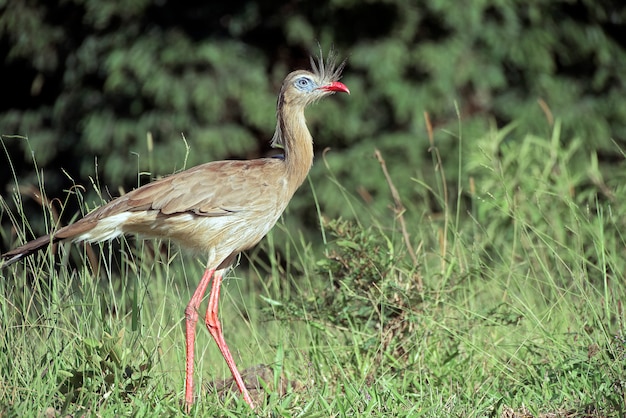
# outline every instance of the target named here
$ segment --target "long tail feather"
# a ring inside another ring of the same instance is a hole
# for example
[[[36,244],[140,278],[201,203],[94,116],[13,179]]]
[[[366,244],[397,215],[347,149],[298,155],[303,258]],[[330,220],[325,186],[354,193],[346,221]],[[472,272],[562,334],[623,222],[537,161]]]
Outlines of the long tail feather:
[[[54,243],[58,242],[61,239],[48,235],[44,235],[6,253],[1,256],[4,262],[0,266],[2,268],[6,267],[36,252],[45,248]]]

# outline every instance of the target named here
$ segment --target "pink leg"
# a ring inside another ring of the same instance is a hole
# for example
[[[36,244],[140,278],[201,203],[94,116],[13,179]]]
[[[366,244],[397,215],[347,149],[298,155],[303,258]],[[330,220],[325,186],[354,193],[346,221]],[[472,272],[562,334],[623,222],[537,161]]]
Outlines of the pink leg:
[[[186,322],[186,366],[185,389],[185,395],[186,409],[188,413],[194,399],[193,386],[194,354],[195,332],[195,326],[198,320],[198,308],[204,295],[210,281],[216,270],[207,268],[199,284],[185,310]]]
[[[223,270],[219,270],[215,272],[207,310],[205,318],[205,322],[208,329],[218,346],[244,399],[253,410],[255,408],[254,404],[239,372],[223,336],[221,324],[218,318],[218,306],[220,290],[222,279]]]

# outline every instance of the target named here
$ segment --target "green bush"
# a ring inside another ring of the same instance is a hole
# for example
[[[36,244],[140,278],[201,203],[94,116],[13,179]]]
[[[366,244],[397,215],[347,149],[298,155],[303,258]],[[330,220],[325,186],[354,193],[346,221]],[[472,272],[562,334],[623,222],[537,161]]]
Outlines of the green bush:
[[[319,160],[312,174],[323,209],[329,216],[354,217],[336,197],[336,188],[326,180],[326,168],[319,162],[322,150],[330,146],[326,164],[349,193],[363,195],[368,210],[381,211],[385,209],[378,197],[388,190],[379,177],[367,175],[378,166],[371,158],[374,147],[380,147],[394,177],[411,189],[410,177],[429,179],[422,167],[429,158],[424,113],[429,113],[449,180],[457,177],[458,163],[444,156],[455,155],[460,144],[469,151],[475,148],[475,140],[493,123],[501,127],[516,119],[521,131],[546,136],[556,118],[563,122],[565,138],[577,138],[583,152],[595,152],[609,184],[623,159],[611,141],[623,144],[626,120],[624,73],[626,56],[620,34],[626,29],[626,13],[618,1],[504,2],[475,2],[463,7],[451,0],[353,3],[340,0],[296,4],[237,2],[183,6],[173,2],[102,3],[95,0],[73,0],[58,4],[10,1],[0,7],[0,50],[6,52],[4,74],[17,93],[6,97],[0,108],[0,127],[4,145],[22,183],[36,183],[32,155],[44,171],[46,187],[51,197],[60,197],[73,180],[90,188],[88,178],[97,176],[101,186],[129,189],[149,180],[208,160],[264,156],[274,128],[274,104],[280,81],[289,70],[308,67],[307,57],[319,41],[325,51],[332,45],[350,59],[344,76],[353,96],[327,102],[307,112]],[[292,226],[314,225],[309,219],[314,208],[307,193],[298,193],[291,208]],[[414,188],[404,196],[409,201],[432,199]],[[3,190],[10,181],[8,170],[0,173]],[[29,137],[27,141],[5,136],[16,134]],[[441,207],[419,208],[422,213]],[[463,133],[456,128],[461,117]]]

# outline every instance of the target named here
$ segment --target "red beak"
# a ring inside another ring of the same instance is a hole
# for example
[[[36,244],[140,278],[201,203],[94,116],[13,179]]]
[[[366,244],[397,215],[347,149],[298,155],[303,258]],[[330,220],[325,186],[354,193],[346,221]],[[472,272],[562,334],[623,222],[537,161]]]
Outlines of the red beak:
[[[342,83],[337,81],[338,82],[332,82],[324,86],[318,88],[325,91],[339,92],[343,92],[349,94],[350,94],[350,92],[346,85]]]

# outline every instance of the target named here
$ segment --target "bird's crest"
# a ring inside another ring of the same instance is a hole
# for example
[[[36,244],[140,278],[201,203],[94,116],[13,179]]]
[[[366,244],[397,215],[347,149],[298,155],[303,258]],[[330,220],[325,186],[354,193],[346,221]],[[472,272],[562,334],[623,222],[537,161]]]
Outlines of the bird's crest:
[[[338,81],[341,77],[341,75],[346,63],[345,59],[340,63],[338,65],[338,58],[336,53],[332,48],[328,53],[325,62],[324,59],[322,50],[320,46],[319,55],[316,60],[312,55],[310,58],[310,62],[313,73],[321,80],[328,81]]]

